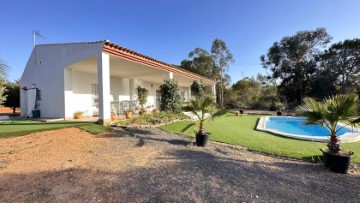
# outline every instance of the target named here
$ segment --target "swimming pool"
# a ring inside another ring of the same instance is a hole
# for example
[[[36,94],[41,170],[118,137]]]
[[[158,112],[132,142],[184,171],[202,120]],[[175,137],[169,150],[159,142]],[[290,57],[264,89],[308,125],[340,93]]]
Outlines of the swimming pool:
[[[268,116],[260,118],[257,128],[259,130],[273,133],[274,134],[280,135],[293,138],[307,140],[315,141],[328,142],[330,133],[328,129],[322,126],[318,125],[304,125],[305,117],[282,117]],[[360,131],[357,129],[350,126],[345,127],[340,129],[338,133],[341,142],[354,142],[360,140]],[[344,124],[340,123],[338,125],[339,127],[344,126]]]

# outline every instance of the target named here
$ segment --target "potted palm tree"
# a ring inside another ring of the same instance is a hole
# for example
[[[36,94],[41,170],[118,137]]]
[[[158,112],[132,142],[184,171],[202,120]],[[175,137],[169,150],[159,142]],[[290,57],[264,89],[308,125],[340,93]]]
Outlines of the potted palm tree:
[[[282,112],[285,108],[285,106],[282,102],[278,101],[279,102],[275,102],[275,105],[278,111],[277,110],[277,115],[280,116],[282,115]]]
[[[334,172],[343,173],[347,173],[349,166],[350,162],[350,158],[353,154],[353,152],[346,152],[341,149],[338,138],[337,133],[341,128],[346,126],[338,126],[338,122],[341,120],[348,120],[349,124],[346,125],[354,125],[357,121],[358,123],[360,119],[350,120],[352,116],[356,115],[357,111],[358,103],[358,97],[354,95],[345,94],[347,95],[337,95],[327,98],[320,102],[310,98],[304,98],[304,104],[300,106],[301,113],[307,118],[305,124],[311,125],[312,124],[319,124],[325,127],[329,130],[330,134],[330,140],[327,145],[328,149],[320,149],[323,153],[324,165]]]
[[[202,146],[203,148],[207,144],[210,133],[206,132],[205,129],[205,121],[208,119],[213,119],[222,115],[223,115],[229,111],[225,109],[224,109],[217,111],[215,105],[213,97],[209,96],[204,96],[200,97],[197,97],[190,99],[190,104],[182,108],[185,112],[186,111],[190,112],[198,118],[199,122],[199,127],[197,132],[196,133],[196,142],[197,146]],[[196,125],[196,121],[186,126],[182,129],[182,132],[186,132],[188,130],[192,127]]]

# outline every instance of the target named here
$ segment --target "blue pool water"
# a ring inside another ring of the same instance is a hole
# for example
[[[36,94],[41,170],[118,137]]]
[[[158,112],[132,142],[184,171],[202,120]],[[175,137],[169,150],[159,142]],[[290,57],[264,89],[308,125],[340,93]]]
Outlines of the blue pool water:
[[[265,127],[267,129],[272,129],[286,133],[302,135],[309,136],[328,136],[330,135],[330,131],[326,128],[322,126],[318,125],[304,125],[305,118],[299,117],[269,117],[269,120],[266,122]],[[342,128],[338,133],[339,137],[340,136],[348,132],[352,132],[356,131],[349,128]]]

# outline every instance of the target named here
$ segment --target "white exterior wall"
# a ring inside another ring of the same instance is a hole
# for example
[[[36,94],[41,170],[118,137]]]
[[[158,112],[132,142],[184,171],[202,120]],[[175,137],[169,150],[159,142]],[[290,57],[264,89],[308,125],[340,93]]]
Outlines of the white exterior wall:
[[[25,87],[29,88],[33,83],[41,92],[41,100],[38,108],[41,112],[41,117],[64,118],[65,117],[65,80],[69,82],[69,79],[64,77],[66,72],[64,68],[74,63],[85,59],[102,52],[103,42],[97,43],[62,44],[46,45],[39,45],[35,46],[29,59],[20,81],[20,88]],[[22,116],[28,116],[24,114],[28,111],[27,102],[25,98],[26,94],[25,90],[21,89],[21,101],[20,105]],[[71,93],[67,91],[67,96],[71,97]]]
[[[93,74],[80,72],[76,71],[72,71],[72,96],[68,98],[67,97],[67,101],[68,105],[66,105],[66,118],[72,118],[75,111],[82,111],[87,116],[91,116],[97,113],[96,109],[93,108],[92,89],[92,84],[96,84],[98,83],[97,79],[97,75]]]
[[[156,99],[156,90],[158,90],[161,84],[152,83],[143,81],[137,81],[137,85],[135,87],[135,93],[137,87],[140,86],[147,89],[149,91],[149,95],[147,99],[147,103],[143,106],[149,111],[150,111],[157,108]],[[151,86],[152,84],[152,88]]]
[[[110,77],[110,93],[113,99],[111,100],[114,101],[129,101],[130,99],[130,93],[129,80],[128,78]]]

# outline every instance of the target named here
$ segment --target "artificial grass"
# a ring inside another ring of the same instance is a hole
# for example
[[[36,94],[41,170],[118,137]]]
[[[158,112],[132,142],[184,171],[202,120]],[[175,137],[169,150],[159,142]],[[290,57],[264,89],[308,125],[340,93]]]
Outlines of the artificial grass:
[[[25,135],[37,132],[53,130],[70,127],[76,127],[87,131],[93,134],[97,134],[103,132],[110,131],[111,128],[104,126],[92,123],[84,122],[73,122],[65,121],[49,122],[43,123],[45,122],[39,122],[27,120],[10,120],[6,121],[0,122],[0,138],[7,138]]]
[[[243,115],[238,117],[233,114],[227,114],[212,121],[207,121],[205,125],[206,130],[211,133],[210,140],[236,145],[245,146],[250,150],[275,155],[299,159],[314,162],[320,162],[322,155],[319,148],[326,148],[326,143],[307,141],[298,140],[279,136],[268,133],[255,130],[258,119],[262,116],[254,115]],[[181,133],[181,129],[192,121],[182,121],[180,122],[174,123],[160,127],[165,131],[183,134],[194,137],[194,133],[197,129],[197,125],[185,133]],[[360,142],[353,143],[347,143],[341,144],[344,150],[356,152],[355,153],[351,161],[355,163],[360,163]]]

